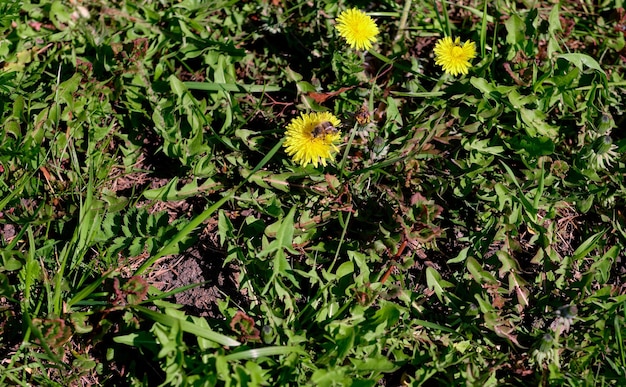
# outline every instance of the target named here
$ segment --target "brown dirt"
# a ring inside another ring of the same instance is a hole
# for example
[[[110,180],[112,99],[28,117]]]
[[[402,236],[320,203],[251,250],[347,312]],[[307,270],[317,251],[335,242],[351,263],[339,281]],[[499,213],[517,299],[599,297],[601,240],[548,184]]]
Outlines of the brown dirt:
[[[236,265],[228,264],[224,265],[224,255],[214,249],[207,246],[201,240],[182,254],[160,261],[156,266],[149,280],[157,288],[166,292],[185,286],[194,284],[198,286],[174,295],[172,301],[185,307],[185,310],[194,315],[212,318],[220,318],[222,315],[218,308],[217,300],[229,299],[239,304],[246,303],[244,297],[239,290],[238,277],[238,269]]]

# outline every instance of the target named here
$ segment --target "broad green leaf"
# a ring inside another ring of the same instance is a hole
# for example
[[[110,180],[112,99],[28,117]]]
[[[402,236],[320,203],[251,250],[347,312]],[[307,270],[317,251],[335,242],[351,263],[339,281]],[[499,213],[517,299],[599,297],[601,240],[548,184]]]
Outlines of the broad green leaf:
[[[72,111],[74,108],[74,103],[76,99],[76,94],[82,80],[82,76],[80,73],[76,73],[69,79],[63,82],[59,86],[59,94],[60,100],[64,101]]]
[[[337,268],[336,273],[337,278],[340,278],[344,276],[349,275],[354,273],[354,263],[351,261],[347,261],[343,263]]]
[[[294,252],[293,247],[294,223],[294,218],[296,210],[296,207],[293,207],[282,221],[281,226],[278,231],[276,238],[282,246],[286,248],[290,251]]]
[[[290,173],[275,174],[268,171],[259,171],[254,174],[250,175],[250,181],[255,183],[264,188],[274,188],[284,192],[290,192],[291,187],[287,179],[293,175]],[[242,171],[242,175],[246,175],[247,171]]]
[[[519,116],[524,124],[524,128],[529,135],[534,137],[537,136],[544,136],[554,140],[558,137],[558,128],[548,124],[545,120],[546,116],[543,112],[537,109],[531,109],[521,108],[519,111]]]
[[[580,74],[580,70],[577,68],[575,68],[565,74],[561,75],[557,75],[547,79],[543,82],[548,83],[552,83],[559,88],[564,88],[573,87],[573,82],[578,78]]]
[[[507,97],[515,109],[518,109],[525,106],[536,102],[537,96],[533,94],[528,95],[524,95],[520,94],[518,88],[510,91],[507,95]]]
[[[154,337],[148,332],[140,331],[140,332],[117,336],[113,337],[113,341],[117,343],[124,344],[129,346],[140,347],[147,347],[152,348],[157,351],[158,347],[158,344]]]
[[[482,266],[475,258],[470,256],[466,261],[466,266],[471,275],[474,277],[475,281],[481,284],[485,283],[494,284],[498,284],[499,282],[492,274],[484,270]]]
[[[348,251],[348,257],[353,260],[359,269],[360,274],[359,276],[365,278],[369,281],[370,272],[370,268],[368,264],[368,259],[369,257],[362,253],[354,251]]]
[[[333,362],[336,361],[342,362],[345,358],[355,346],[356,336],[356,327],[350,324],[341,323],[338,330],[333,330],[333,340],[335,343],[335,354],[333,357]]]
[[[281,288],[273,280],[279,275],[288,278],[293,284],[296,289],[300,288],[299,284],[297,280],[293,274],[293,271],[283,249],[276,251],[273,261],[273,269],[272,280],[268,281],[267,285],[263,292],[264,295],[270,285],[273,284],[278,288]]]
[[[514,137],[509,140],[509,145],[518,152],[526,154],[532,157],[535,157],[553,154],[555,149],[555,142],[551,139],[547,137],[538,137],[521,134],[521,135]]]
[[[493,306],[489,301],[484,298],[483,294],[479,293],[474,293],[474,297],[477,301],[479,305],[479,307],[482,313],[486,315],[493,312],[495,310]]]
[[[456,257],[451,259],[446,262],[448,264],[459,263],[465,261],[467,257],[468,252],[470,248],[471,247],[467,247],[463,249],[462,249]]]
[[[371,372],[392,372],[400,367],[386,357],[380,354],[378,354],[373,356],[362,359],[349,358],[350,362],[354,365],[357,370]]]
[[[554,53],[560,51],[560,41],[557,32],[562,31],[562,29],[559,11],[560,11],[560,7],[558,3],[553,5],[549,15],[548,22],[548,31],[549,35],[548,42],[547,53],[548,58],[552,58]]]
[[[501,211],[505,208],[506,205],[512,206],[512,200],[511,192],[501,183],[497,183],[494,185],[494,189],[498,198],[498,210]]]
[[[462,142],[465,149],[470,150],[475,150],[479,152],[488,154],[497,155],[503,152],[504,148],[501,146],[489,146],[489,142],[492,140],[486,139],[483,140],[473,139]]]
[[[477,77],[470,77],[470,83],[475,87],[482,93],[485,98],[498,100],[502,97],[506,95],[517,88],[516,86],[506,86],[502,85],[496,86],[491,83],[486,79]]]
[[[384,324],[388,328],[390,328],[396,324],[400,319],[400,310],[396,304],[389,302],[385,302],[382,306],[372,317],[370,321],[375,325],[379,325]]]
[[[513,45],[521,44],[526,41],[526,29],[525,24],[523,19],[516,14],[512,14],[504,23],[505,27],[507,31],[506,42]]]
[[[202,327],[190,322],[185,319],[154,311],[150,309],[140,306],[133,306],[133,308],[145,315],[150,319],[169,327],[173,327],[178,323],[182,330],[193,335],[202,337],[208,340],[211,340],[222,345],[230,347],[239,346],[239,342],[229,337],[213,331],[205,327]]]
[[[391,97],[387,97],[387,108],[386,113],[387,121],[389,122],[393,121],[399,125],[403,125],[403,120],[398,107],[399,101]]]
[[[484,78],[475,77],[471,77],[470,79],[470,83],[480,91],[481,93],[489,95],[491,93],[495,91],[495,87]]]
[[[7,250],[3,251],[0,251],[0,256],[2,259],[2,264],[0,267],[0,271],[12,271],[19,270],[22,266],[25,259],[24,255],[21,251],[17,250]]]
[[[496,255],[501,263],[502,265],[499,271],[499,275],[502,279],[506,273],[513,271],[519,271],[519,263],[507,252],[503,250],[496,251]]]
[[[582,71],[586,67],[590,68],[599,72],[604,73],[600,65],[595,59],[588,55],[580,53],[570,53],[566,54],[561,54],[557,57],[566,60],[573,64]]]
[[[604,230],[593,235],[586,240],[576,249],[572,255],[572,260],[576,261],[581,259],[587,256],[591,251],[597,247],[598,243],[603,237],[606,234],[607,230]]]
[[[217,183],[211,179],[206,179],[201,185],[197,185],[199,180],[195,179],[179,188],[177,187],[179,182],[178,177],[174,177],[171,181],[162,187],[158,188],[145,190],[143,193],[144,197],[149,200],[176,201],[182,200],[186,198],[212,192],[220,189],[223,187],[221,183]]]
[[[269,235],[268,230],[276,230],[274,237],[275,238],[271,243],[256,255],[262,257],[266,256],[276,251],[284,249],[292,253],[296,253],[293,247],[294,225],[294,219],[296,207],[292,207],[290,211],[286,216],[267,228],[266,229],[265,233]]]
[[[562,31],[562,29],[559,11],[560,11],[560,5],[557,3],[553,5],[549,15],[548,24],[548,31],[550,34],[554,34],[559,31]]]
[[[590,273],[594,273],[596,278],[598,282],[602,284],[606,284],[609,279],[612,266],[616,259],[618,255],[620,250],[620,246],[612,246],[606,253],[592,264],[589,270]]]
[[[229,218],[225,215],[224,211],[220,209],[218,213],[218,233],[220,241],[220,245],[224,245],[228,237],[234,239],[234,227],[232,223]]]
[[[586,213],[590,210],[594,203],[595,197],[595,195],[590,195],[585,198],[578,199],[575,203],[577,208],[581,213]]]
[[[347,369],[343,367],[326,367],[324,368],[315,370],[312,375],[310,381],[311,385],[316,386],[324,387],[337,386],[343,386],[352,385],[352,378],[351,378],[345,374]]]
[[[528,214],[535,223],[538,209],[529,201],[521,187],[515,175],[508,165],[501,161],[501,164],[506,170],[509,176],[513,182],[516,186],[519,192],[516,199],[518,199]]]
[[[427,284],[428,288],[434,291],[441,302],[444,296],[444,289],[453,287],[454,285],[451,283],[442,279],[440,274],[433,268],[429,266],[426,269],[426,276]]]
[[[187,88],[184,83],[179,80],[176,76],[172,75],[169,78],[170,86],[175,95],[179,98],[179,100],[188,92]]]

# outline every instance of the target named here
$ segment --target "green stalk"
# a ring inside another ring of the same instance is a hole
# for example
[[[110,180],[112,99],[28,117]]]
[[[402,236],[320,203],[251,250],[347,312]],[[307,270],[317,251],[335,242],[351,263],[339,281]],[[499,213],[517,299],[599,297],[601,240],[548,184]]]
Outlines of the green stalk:
[[[404,6],[401,17],[399,21],[398,29],[395,39],[394,37],[394,42],[396,42],[400,40],[406,28],[406,24],[408,19],[409,12],[412,5],[412,0],[406,0]]]

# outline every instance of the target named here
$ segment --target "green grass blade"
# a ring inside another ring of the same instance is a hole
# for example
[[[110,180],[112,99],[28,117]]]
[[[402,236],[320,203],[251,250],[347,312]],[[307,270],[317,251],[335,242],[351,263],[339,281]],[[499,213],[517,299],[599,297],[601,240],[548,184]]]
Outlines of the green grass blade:
[[[213,92],[217,92],[224,91],[228,92],[251,93],[260,93],[281,91],[283,89],[277,86],[261,85],[238,84],[232,83],[220,83],[198,82],[190,82],[183,82],[188,89],[192,89]]]
[[[253,349],[232,353],[223,357],[226,361],[245,360],[257,359],[257,358],[270,356],[287,355],[294,353],[301,355],[306,356],[307,354],[302,348],[293,346],[273,346],[267,347]]]
[[[170,327],[179,324],[182,330],[193,335],[210,340],[222,345],[230,347],[239,346],[241,343],[229,337],[213,331],[207,328],[199,326],[189,321],[162,313],[140,306],[135,306],[132,308],[146,316],[150,319],[154,321]]]

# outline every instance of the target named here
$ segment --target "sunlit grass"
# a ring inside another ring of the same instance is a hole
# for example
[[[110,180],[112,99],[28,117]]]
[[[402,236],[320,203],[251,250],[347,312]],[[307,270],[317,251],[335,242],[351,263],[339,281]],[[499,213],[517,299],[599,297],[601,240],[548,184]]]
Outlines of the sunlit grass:
[[[618,2],[542,4],[495,2],[390,2],[360,8],[338,3],[188,2],[53,2],[0,5],[2,122],[0,152],[0,384],[21,385],[511,385],[626,385],[624,244],[626,240],[624,169],[625,13]],[[185,294],[197,295],[184,303],[174,302]],[[202,270],[191,274],[191,259]]]

